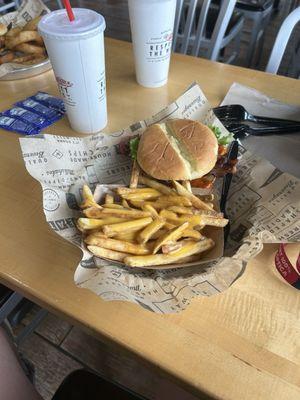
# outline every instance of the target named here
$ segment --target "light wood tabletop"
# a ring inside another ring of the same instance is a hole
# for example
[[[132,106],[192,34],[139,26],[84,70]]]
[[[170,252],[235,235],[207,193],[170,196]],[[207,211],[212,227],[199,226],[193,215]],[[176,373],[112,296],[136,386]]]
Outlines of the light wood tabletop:
[[[209,298],[197,297],[184,312],[171,315],[158,315],[126,302],[105,302],[89,291],[77,288],[73,281],[73,274],[81,256],[80,251],[56,235],[46,223],[42,210],[42,195],[40,185],[26,172],[20,150],[18,134],[0,130],[0,180],[1,190],[0,213],[1,228],[0,235],[0,281],[53,312],[84,328],[97,337],[129,352],[173,379],[180,385],[195,394],[206,393],[215,398],[245,400],[288,399],[300,399],[300,299],[298,291],[282,282],[275,273],[273,266],[275,246],[267,245],[261,254],[249,263],[244,274],[226,292]],[[106,45],[109,124],[105,131],[111,132],[154,114],[181,94],[190,83],[197,80],[212,105],[218,105],[234,81],[257,89],[282,101],[299,105],[300,81],[181,55],[173,55],[168,86],[156,89],[147,89],[137,85],[134,78],[132,49],[129,43],[106,39]],[[42,75],[25,80],[0,82],[0,111],[9,108],[13,103],[41,90],[57,95],[54,74],[50,71]],[[45,131],[54,134],[76,136],[65,118]]]

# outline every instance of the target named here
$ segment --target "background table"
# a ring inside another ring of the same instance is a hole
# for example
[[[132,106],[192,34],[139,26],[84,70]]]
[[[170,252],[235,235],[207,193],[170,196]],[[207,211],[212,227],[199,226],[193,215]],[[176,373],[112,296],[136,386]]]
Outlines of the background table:
[[[194,299],[186,311],[173,315],[157,315],[144,310],[136,305],[123,302],[104,302],[88,290],[76,288],[73,282],[73,274],[80,257],[80,251],[62,239],[49,228],[43,215],[41,203],[41,187],[26,172],[21,156],[18,135],[0,130],[0,179],[1,191],[0,214],[1,227],[0,236],[0,281],[53,312],[84,328],[97,337],[155,367],[189,390],[197,394],[204,392],[223,399],[268,399],[300,399],[300,301],[299,292],[278,279],[273,267],[275,246],[270,245],[254,260],[250,262],[243,276],[226,292],[209,298],[201,297]],[[193,80],[197,80],[211,103],[216,106],[223,98],[232,83],[236,81],[262,91],[285,102],[299,104],[300,82],[294,80],[180,55],[173,56],[168,86],[154,90],[140,87],[135,83],[131,44],[106,39],[108,105],[109,113],[109,125],[105,131],[111,132],[155,113],[178,96]],[[0,111],[10,107],[12,103],[40,90],[58,94],[52,71],[27,80],[0,83]],[[62,135],[76,135],[69,127],[67,120],[63,120],[48,128],[47,132]]]

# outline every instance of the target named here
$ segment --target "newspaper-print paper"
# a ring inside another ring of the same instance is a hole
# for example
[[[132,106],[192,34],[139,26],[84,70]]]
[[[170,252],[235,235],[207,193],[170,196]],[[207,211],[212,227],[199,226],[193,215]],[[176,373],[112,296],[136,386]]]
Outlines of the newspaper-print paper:
[[[23,27],[26,23],[30,21],[34,18],[38,16],[43,15],[50,12],[49,8],[40,0],[24,0],[20,6],[17,11],[10,12],[0,17],[0,23],[6,24],[6,26],[12,23],[12,27],[16,27],[18,26]],[[20,64],[12,63],[5,63],[0,66],[0,78],[6,75],[16,69],[24,68],[24,65]]]
[[[281,172],[265,160],[259,158],[241,148],[241,155],[238,167],[238,172],[233,179],[228,201],[228,213],[231,223],[231,231],[225,256],[218,260],[204,265],[172,270],[148,270],[125,268],[97,258],[83,250],[83,257],[75,273],[75,281],[78,286],[90,289],[103,299],[131,301],[149,310],[159,313],[172,313],[185,309],[193,297],[200,295],[209,296],[225,291],[242,273],[249,259],[258,254],[266,242],[293,241],[299,240],[299,181],[292,176]],[[148,120],[140,121],[123,130],[109,135],[101,133],[83,138],[45,135],[20,139],[23,156],[28,172],[41,183],[43,191],[43,205],[46,218],[49,224],[57,233],[77,246],[81,246],[81,236],[74,225],[79,213],[78,205],[81,201],[81,189],[83,184],[87,182],[92,189],[98,184],[128,183],[131,166],[131,161],[121,150],[125,140],[132,135],[140,134],[149,124],[169,118],[188,118],[219,126],[223,133],[228,133],[210,110],[210,105],[198,85],[194,84],[173,103]]]

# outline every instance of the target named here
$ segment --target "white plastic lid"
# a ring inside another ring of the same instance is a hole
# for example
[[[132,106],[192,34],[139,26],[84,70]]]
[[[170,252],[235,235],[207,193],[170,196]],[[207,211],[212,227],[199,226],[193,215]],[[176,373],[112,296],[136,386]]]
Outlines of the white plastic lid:
[[[104,17],[93,10],[81,8],[73,8],[75,20],[70,23],[66,10],[62,9],[54,11],[43,16],[38,25],[38,30],[44,37],[55,38],[63,40],[71,40],[93,36],[104,31],[106,26]]]

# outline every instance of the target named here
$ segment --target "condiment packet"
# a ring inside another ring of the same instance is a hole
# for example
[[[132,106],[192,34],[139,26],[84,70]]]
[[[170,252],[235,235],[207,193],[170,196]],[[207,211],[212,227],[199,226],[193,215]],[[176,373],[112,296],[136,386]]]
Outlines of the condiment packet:
[[[53,123],[44,117],[34,112],[28,110],[21,107],[16,106],[12,108],[3,112],[3,115],[14,118],[33,125],[39,128],[40,129],[42,129],[50,125],[51,123]]]
[[[34,95],[30,97],[32,99],[46,106],[54,109],[62,113],[65,113],[65,107],[62,99],[59,98],[44,92],[39,91]]]
[[[38,127],[29,123],[16,118],[12,117],[2,114],[0,114],[0,127],[6,130],[15,132],[26,135],[31,135],[38,134],[40,130]]]
[[[30,98],[25,99],[25,100],[15,103],[15,105],[23,108],[36,113],[44,117],[50,121],[52,123],[62,118],[63,114],[56,110],[52,108],[50,108]]]

